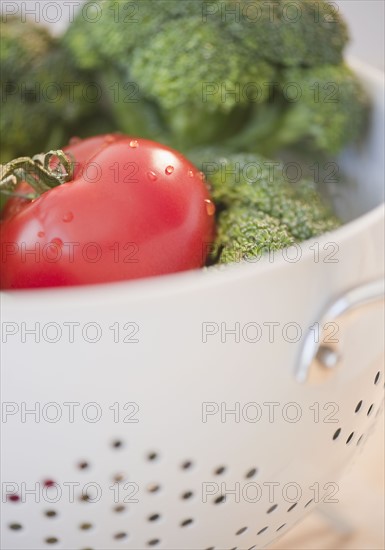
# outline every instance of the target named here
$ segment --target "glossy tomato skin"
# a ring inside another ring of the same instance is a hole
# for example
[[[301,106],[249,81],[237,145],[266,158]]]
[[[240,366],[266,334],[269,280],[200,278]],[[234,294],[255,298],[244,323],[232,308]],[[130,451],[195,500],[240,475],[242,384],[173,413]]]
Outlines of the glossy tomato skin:
[[[134,279],[198,268],[205,264],[207,244],[212,241],[214,228],[214,209],[201,173],[179,153],[155,142],[118,135],[106,135],[73,143],[63,150],[75,160],[75,171],[73,180],[44,193],[40,197],[29,203],[14,200],[5,211],[1,229],[2,266],[1,285],[2,289],[14,289],[91,284]]]

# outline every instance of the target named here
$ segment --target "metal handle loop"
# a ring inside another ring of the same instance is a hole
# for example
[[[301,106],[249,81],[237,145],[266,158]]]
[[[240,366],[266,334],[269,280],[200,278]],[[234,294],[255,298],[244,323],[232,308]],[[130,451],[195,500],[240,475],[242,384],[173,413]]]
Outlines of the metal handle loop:
[[[377,303],[379,304],[384,301],[385,283],[384,279],[381,279],[353,288],[338,298],[327,308],[319,321],[320,326],[325,326],[325,324],[334,320],[355,309],[368,305]],[[310,367],[315,358],[321,353],[324,366],[328,368],[333,368],[338,362],[338,355],[330,349],[331,354],[327,352],[328,348],[322,349],[325,347],[315,341],[313,332],[310,329],[306,336],[301,352],[295,375],[297,381],[303,383],[308,380]]]

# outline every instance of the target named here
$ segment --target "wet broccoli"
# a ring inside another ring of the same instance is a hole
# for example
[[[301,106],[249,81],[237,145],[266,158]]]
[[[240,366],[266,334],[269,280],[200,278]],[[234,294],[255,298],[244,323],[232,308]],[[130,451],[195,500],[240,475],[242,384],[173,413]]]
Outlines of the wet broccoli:
[[[98,12],[97,21],[81,12],[64,36],[63,43],[81,69],[95,70],[108,99],[108,108],[114,120],[116,129],[129,133],[160,140],[184,152],[195,147],[216,142],[234,151],[263,151],[272,155],[283,146],[304,141],[320,151],[336,153],[363,132],[366,106],[365,94],[356,78],[343,64],[343,50],[348,40],[347,29],[335,6],[324,0],[306,0],[302,2],[253,0],[206,2],[202,0],[139,0],[135,3],[124,1],[100,0],[88,3],[88,10]],[[324,110],[324,104],[311,102],[308,89],[315,85],[335,82],[345,89],[341,99],[345,105],[330,102]],[[286,93],[287,79],[296,79],[298,85],[307,89],[295,107]],[[351,116],[346,116],[351,104]]]
[[[282,164],[254,154],[234,154],[214,159],[203,158],[200,167],[205,173],[210,183],[211,194],[218,207],[217,239],[213,251],[220,263],[235,261],[243,251],[246,258],[261,254],[269,249],[275,250],[289,246],[332,230],[338,227],[340,223],[322,199],[313,182],[304,178],[294,185],[287,178]]]

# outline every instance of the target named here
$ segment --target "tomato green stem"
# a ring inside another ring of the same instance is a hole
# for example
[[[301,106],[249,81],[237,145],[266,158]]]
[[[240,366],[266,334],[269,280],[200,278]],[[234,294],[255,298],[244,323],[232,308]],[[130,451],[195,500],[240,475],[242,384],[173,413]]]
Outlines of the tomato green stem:
[[[7,195],[13,194],[16,186],[23,181],[27,182],[33,189],[38,196],[47,191],[72,179],[73,175],[73,164],[66,154],[61,150],[58,150],[33,156],[35,157],[20,157],[11,161],[4,165],[0,165],[0,192]],[[53,157],[58,160],[55,168],[51,168],[50,164]]]

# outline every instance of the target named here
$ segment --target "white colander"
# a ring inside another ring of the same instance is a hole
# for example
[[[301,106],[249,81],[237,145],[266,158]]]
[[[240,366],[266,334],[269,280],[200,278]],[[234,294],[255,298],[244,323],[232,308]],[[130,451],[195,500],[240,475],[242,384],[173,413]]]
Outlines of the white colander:
[[[362,447],[380,413],[384,387],[383,352],[383,210],[381,205],[383,178],[383,81],[377,73],[357,67],[375,102],[371,133],[363,150],[347,153],[341,161],[347,171],[357,176],[354,206],[369,212],[332,233],[276,257],[219,271],[197,272],[139,282],[75,289],[8,293],[2,294],[2,537],[4,549],[155,549],[177,550],[262,548],[274,541],[322,502],[331,513],[337,508],[339,475]],[[339,208],[353,208],[341,199]]]

